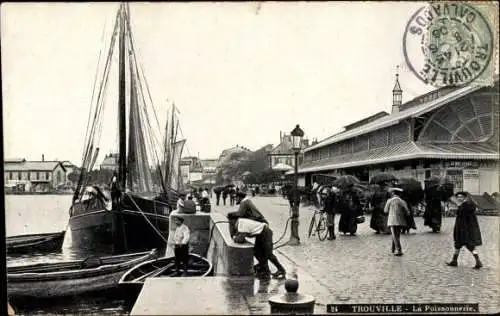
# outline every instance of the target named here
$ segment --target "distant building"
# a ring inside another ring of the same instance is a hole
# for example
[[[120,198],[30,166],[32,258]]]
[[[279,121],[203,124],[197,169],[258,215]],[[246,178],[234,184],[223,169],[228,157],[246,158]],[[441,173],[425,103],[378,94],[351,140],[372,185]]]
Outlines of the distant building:
[[[218,159],[204,159],[202,160],[201,161],[202,169],[204,174],[211,174],[211,173],[215,174],[216,172],[217,165],[218,161]]]
[[[57,161],[45,161],[42,155],[42,161],[27,161],[24,159],[6,159],[4,162],[4,177],[6,189],[29,192],[40,192],[49,191],[58,187],[66,184],[66,170],[61,162]]]
[[[66,182],[70,181],[69,180],[68,177],[71,173],[75,172],[78,168],[77,166],[73,164],[69,161],[62,161],[62,164],[66,171]]]
[[[269,159],[270,167],[274,169],[278,169],[284,171],[289,167],[289,169],[293,169],[295,164],[295,155],[292,146],[292,136],[287,134],[280,131],[280,142],[277,146],[273,148],[269,154]],[[304,149],[309,146],[309,140],[304,138],[302,141],[302,145],[301,148]],[[302,161],[303,157],[303,153],[301,152],[298,157],[299,166]]]
[[[214,185],[216,182],[216,175],[218,159],[203,159],[205,160],[201,160],[202,168],[202,182],[203,184]]]
[[[114,153],[110,153],[112,154],[106,155],[101,164],[100,167],[101,170],[105,170],[118,171],[118,162],[119,154]]]
[[[180,164],[182,178],[184,184],[188,184],[194,182],[202,180],[203,169],[201,161],[198,157],[193,156],[189,157],[185,157],[181,159]]]

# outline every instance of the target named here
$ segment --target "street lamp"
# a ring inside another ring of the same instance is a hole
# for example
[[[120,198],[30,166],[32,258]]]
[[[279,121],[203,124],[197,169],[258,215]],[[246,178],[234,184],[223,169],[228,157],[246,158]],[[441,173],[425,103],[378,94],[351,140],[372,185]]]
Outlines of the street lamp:
[[[299,223],[299,212],[300,196],[298,190],[298,156],[300,152],[302,145],[302,139],[304,135],[304,131],[297,124],[295,128],[291,131],[292,141],[292,148],[294,152],[295,157],[294,170],[295,181],[294,182],[294,191],[292,207],[291,232],[290,239],[288,243],[290,245],[300,245],[300,240],[298,231]]]

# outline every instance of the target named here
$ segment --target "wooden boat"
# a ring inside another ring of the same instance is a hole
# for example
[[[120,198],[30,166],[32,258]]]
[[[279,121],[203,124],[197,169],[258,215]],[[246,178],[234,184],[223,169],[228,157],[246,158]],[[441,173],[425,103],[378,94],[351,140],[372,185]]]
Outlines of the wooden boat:
[[[164,143],[158,144],[154,136],[164,132],[155,130],[156,126],[149,119],[157,116],[152,100],[144,93],[149,91],[144,73],[137,58],[130,21],[130,12],[128,4],[122,3],[118,9],[105,63],[103,63],[102,80],[96,83],[96,96],[91,105],[87,132],[80,176],[71,206],[68,230],[72,240],[72,247],[88,250],[111,248],[112,253],[121,253],[125,251],[143,251],[164,246],[168,238],[169,226],[169,212],[176,207],[178,192],[182,183],[182,175],[180,171],[180,161],[185,141],[178,135],[179,127],[175,106],[171,112],[171,120],[167,119]],[[103,194],[106,190],[105,186],[91,185],[91,174],[99,154],[99,134],[104,125],[116,118],[104,118],[105,107],[110,105],[104,100],[108,86],[108,74],[118,85],[118,101],[116,114],[118,135],[117,154],[110,157],[118,164],[116,179],[110,175],[108,181],[112,182],[115,190],[122,193],[121,199],[116,199],[112,208],[106,207],[113,199]],[[116,56],[118,76],[113,75],[111,70],[114,66]],[[163,161],[158,160],[163,153]]]
[[[158,277],[204,277],[212,274],[213,272],[212,264],[206,259],[198,255],[189,253],[188,269],[187,273],[179,275],[176,270],[175,263],[175,257],[165,257],[140,263],[125,273],[119,281],[120,291],[127,294],[129,296],[137,298],[146,279]]]
[[[120,279],[124,272],[141,263],[154,258],[157,256],[157,249],[146,252],[103,257],[90,257],[83,260],[16,266],[7,267],[8,296],[14,298],[51,298],[73,296],[104,290],[111,289],[117,286]]]
[[[28,253],[39,252],[49,252],[60,251],[62,247],[64,241],[65,231],[54,233],[35,234],[22,235],[7,237],[6,239],[7,255],[14,254]]]

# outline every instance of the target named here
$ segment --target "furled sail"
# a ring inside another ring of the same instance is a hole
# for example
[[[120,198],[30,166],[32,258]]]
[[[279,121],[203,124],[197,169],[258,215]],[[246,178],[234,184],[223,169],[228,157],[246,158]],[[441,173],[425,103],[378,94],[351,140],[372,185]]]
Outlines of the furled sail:
[[[129,141],[128,164],[128,186],[135,192],[150,192],[153,185],[150,172],[145,142],[145,137],[143,133],[143,126],[138,107],[137,92],[135,76],[132,76],[131,94],[130,101],[129,130]]]
[[[169,180],[170,188],[175,189],[173,190],[179,191],[181,184],[179,181],[180,169],[180,162],[183,150],[186,140],[181,140],[174,143],[172,147],[172,158],[170,162],[170,168]]]

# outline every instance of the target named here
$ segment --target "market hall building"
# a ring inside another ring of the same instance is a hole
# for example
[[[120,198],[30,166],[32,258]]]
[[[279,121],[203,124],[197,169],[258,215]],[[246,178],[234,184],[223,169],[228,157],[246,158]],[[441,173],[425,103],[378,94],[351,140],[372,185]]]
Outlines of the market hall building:
[[[448,176],[453,182],[456,190],[466,190],[473,194],[493,193],[499,191],[499,84],[497,75],[494,86],[488,87],[481,87],[473,85],[441,88],[402,104],[402,90],[397,75],[393,93],[392,113],[381,112],[345,127],[344,131],[334,135],[304,150],[304,163],[299,166],[299,186],[310,186],[314,179],[314,174],[331,174],[335,175],[348,174],[354,175],[362,181],[368,181],[374,175],[381,172],[389,172],[398,177],[413,177],[424,183],[425,179],[431,176]]]

